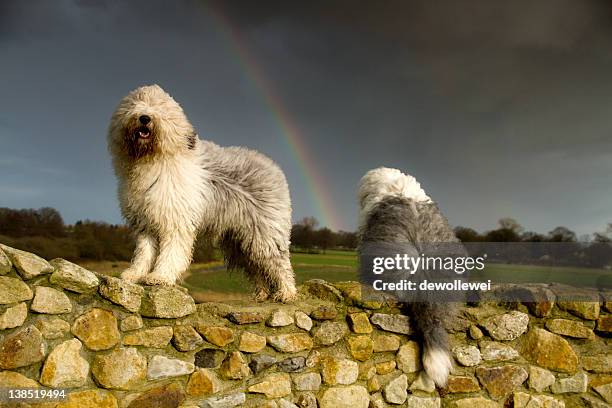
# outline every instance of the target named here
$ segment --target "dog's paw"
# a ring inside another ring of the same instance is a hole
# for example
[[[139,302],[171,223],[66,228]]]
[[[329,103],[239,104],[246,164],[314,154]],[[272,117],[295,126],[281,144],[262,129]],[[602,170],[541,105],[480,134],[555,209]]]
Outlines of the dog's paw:
[[[142,278],[140,281],[143,285],[156,286],[171,286],[175,285],[175,281],[165,276],[159,274],[151,273]]]
[[[267,290],[263,289],[259,289],[257,290],[256,290],[253,297],[254,301],[258,302],[262,302],[268,300],[270,296],[269,292]]]
[[[135,283],[139,282],[139,281],[147,274],[142,272],[129,268],[122,272],[120,276],[122,280],[124,280],[128,282]]]
[[[272,299],[276,302],[287,303],[295,301],[297,298],[297,292],[294,288],[293,290],[279,290],[275,292],[272,296]]]

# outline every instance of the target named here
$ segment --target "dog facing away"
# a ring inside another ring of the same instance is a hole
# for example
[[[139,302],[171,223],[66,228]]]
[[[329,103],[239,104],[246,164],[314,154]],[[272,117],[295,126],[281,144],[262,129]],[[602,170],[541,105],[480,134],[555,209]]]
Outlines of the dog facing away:
[[[412,257],[417,257],[423,253],[430,253],[439,243],[446,255],[458,256],[465,253],[463,247],[455,236],[446,219],[441,213],[436,205],[421,187],[414,177],[407,175],[396,169],[386,168],[379,168],[367,172],[361,180],[358,193],[360,209],[359,222],[359,250],[362,263],[360,270],[363,282],[374,280],[371,270],[366,270],[364,259],[371,255],[378,256],[382,255],[393,256],[393,253],[407,254]],[[416,334],[420,339],[422,347],[422,362],[426,373],[440,387],[445,386],[452,366],[449,350],[448,337],[445,325],[454,317],[455,308],[452,303],[429,299],[424,295],[414,295],[398,291],[391,291],[411,317]],[[386,281],[398,281],[402,279],[432,279],[431,271],[418,270],[414,276],[405,271],[396,271],[385,272]]]
[[[221,147],[211,142],[200,140],[180,105],[158,85],[136,88],[122,99],[112,116],[108,134],[108,143],[118,184],[118,193],[121,211],[128,224],[136,235],[136,247],[131,266],[120,275],[125,280],[151,285],[175,285],[191,263],[193,244],[199,232],[218,243],[223,252],[229,268],[243,268],[255,287],[255,297],[259,302],[270,297],[276,301],[286,302],[294,299],[296,295],[294,275],[290,261],[291,204],[288,186],[282,170],[271,160],[258,152],[239,147]]]

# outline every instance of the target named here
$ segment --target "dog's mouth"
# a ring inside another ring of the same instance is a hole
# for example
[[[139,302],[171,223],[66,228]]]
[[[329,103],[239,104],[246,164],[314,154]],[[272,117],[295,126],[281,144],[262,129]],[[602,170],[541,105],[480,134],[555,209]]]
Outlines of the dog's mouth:
[[[148,140],[151,136],[151,132],[149,128],[145,126],[140,126],[134,130],[133,136],[137,139]]]

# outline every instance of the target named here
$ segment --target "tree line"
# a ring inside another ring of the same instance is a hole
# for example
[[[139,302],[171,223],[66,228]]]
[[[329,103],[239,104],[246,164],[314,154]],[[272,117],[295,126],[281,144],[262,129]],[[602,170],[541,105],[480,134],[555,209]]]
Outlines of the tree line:
[[[134,248],[134,241],[126,225],[116,225],[90,220],[79,221],[72,225],[65,224],[61,215],[56,209],[45,207],[38,209],[18,209],[0,208],[0,242],[17,248],[36,253],[48,259],[60,257],[72,260],[94,260],[127,261],[131,258]],[[588,242],[594,249],[607,250],[612,240],[612,222],[603,231],[587,236],[577,237],[576,233],[563,226],[557,227],[545,234],[527,231],[513,218],[501,218],[499,222],[498,228],[482,233],[467,227],[456,227],[455,232],[460,241],[473,243],[484,242],[556,242],[567,243]],[[305,217],[292,226],[292,251],[317,252],[324,252],[330,249],[354,250],[359,242],[356,232],[334,231],[326,227],[318,228],[318,221],[313,217]],[[203,236],[196,241],[194,252],[194,261],[203,262],[219,258],[219,254]],[[595,244],[608,244],[599,247]]]

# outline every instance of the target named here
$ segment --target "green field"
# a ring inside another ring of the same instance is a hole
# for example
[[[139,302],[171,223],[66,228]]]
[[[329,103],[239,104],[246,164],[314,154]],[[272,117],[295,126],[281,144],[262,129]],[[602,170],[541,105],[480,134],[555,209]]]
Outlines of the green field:
[[[578,286],[597,286],[604,275],[610,278],[611,271],[584,268],[497,264],[486,264],[485,271],[470,274],[470,280],[479,281],[485,281],[489,279],[494,283],[519,283],[538,282],[543,283],[558,282]],[[189,289],[191,293],[197,301],[222,300],[237,298],[247,298],[253,289],[241,271],[227,272],[222,262],[212,262],[205,264],[193,264],[182,285]],[[357,257],[355,252],[347,251],[328,251],[324,254],[292,253],[291,260],[298,284],[311,279],[322,279],[332,282],[354,280],[358,280],[357,271]],[[116,276],[129,264],[125,263],[97,262],[82,265],[92,270]]]

